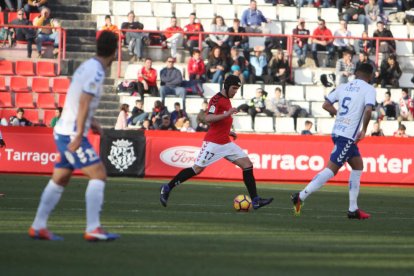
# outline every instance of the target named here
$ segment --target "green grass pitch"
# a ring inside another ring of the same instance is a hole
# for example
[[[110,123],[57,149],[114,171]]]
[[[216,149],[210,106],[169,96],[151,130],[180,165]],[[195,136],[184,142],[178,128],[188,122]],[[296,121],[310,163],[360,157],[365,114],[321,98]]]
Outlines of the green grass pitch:
[[[6,195],[0,199],[0,275],[262,275],[414,275],[414,188],[362,187],[359,200],[360,207],[372,214],[372,218],[365,221],[347,220],[348,195],[347,186],[327,186],[307,199],[301,217],[293,217],[289,194],[300,189],[304,185],[258,185],[259,194],[265,197],[273,196],[275,200],[269,207],[246,213],[238,213],[233,210],[232,201],[236,195],[246,193],[244,184],[234,182],[230,183],[191,181],[173,191],[167,209],[159,204],[159,185],[165,181],[148,179],[112,178],[107,182],[102,222],[106,229],[122,235],[121,239],[114,242],[88,243],[82,239],[85,223],[85,211],[84,196],[87,180],[82,178],[73,178],[49,222],[49,228],[66,239],[61,242],[34,241],[28,238],[27,231],[34,217],[41,193],[48,178],[39,176],[0,175],[0,191]]]

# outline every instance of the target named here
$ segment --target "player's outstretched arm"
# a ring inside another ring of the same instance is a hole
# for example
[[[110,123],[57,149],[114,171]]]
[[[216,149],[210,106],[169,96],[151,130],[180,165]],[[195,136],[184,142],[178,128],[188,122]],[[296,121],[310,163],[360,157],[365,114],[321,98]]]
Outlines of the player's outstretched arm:
[[[357,143],[365,138],[365,136],[369,122],[370,122],[372,110],[372,106],[368,105],[370,106],[366,106],[364,111],[362,128],[357,137],[356,142]]]
[[[235,108],[231,108],[231,109],[227,111],[222,114],[207,114],[205,119],[207,123],[210,123],[219,121],[232,115],[237,113],[237,109]]]
[[[76,124],[77,126],[77,133],[73,140],[68,144],[68,150],[74,152],[80,147],[83,135],[85,128],[85,123],[88,115],[90,103],[93,97],[93,95],[86,93],[82,93],[80,97],[79,103],[79,107],[78,112]]]
[[[324,107],[322,108],[329,112],[331,116],[335,116],[337,114],[337,110],[336,109],[333,105],[333,104],[328,101],[325,101],[322,107]]]

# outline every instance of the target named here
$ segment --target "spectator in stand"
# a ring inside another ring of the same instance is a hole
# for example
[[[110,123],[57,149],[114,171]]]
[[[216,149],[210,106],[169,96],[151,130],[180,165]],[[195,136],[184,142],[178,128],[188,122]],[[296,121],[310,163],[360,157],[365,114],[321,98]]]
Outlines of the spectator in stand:
[[[53,117],[50,123],[50,127],[54,128],[59,119],[60,119],[63,109],[62,107],[57,107],[55,110],[55,117]],[[45,121],[44,123],[46,123]]]
[[[199,37],[198,32],[204,32],[204,29],[202,25],[196,17],[195,13],[191,13],[189,17],[189,24],[187,24],[184,28],[185,34],[186,32],[184,46],[188,51],[189,49],[191,56],[194,49],[199,47]],[[203,41],[205,37],[201,36],[201,41]]]
[[[109,31],[113,32],[118,35],[119,34],[119,30],[117,26],[113,24],[112,25],[111,17],[110,15],[106,15],[105,18],[105,23],[103,27],[102,26],[101,31]]]
[[[160,93],[163,105],[165,104],[165,97],[168,95],[173,95],[181,97],[184,106],[182,107],[185,109],[186,90],[182,87],[183,79],[182,74],[180,70],[174,67],[175,61],[173,57],[168,57],[166,66],[160,72],[160,78],[161,84]]]
[[[242,84],[247,82],[247,80],[249,80],[250,73],[249,68],[249,63],[245,58],[244,56],[240,55],[239,50],[237,47],[233,46],[230,51],[229,65],[227,66],[230,68],[231,74],[235,74],[238,75],[241,80]]]
[[[229,48],[228,43],[229,35],[225,34],[210,34],[206,41],[210,48],[211,49],[215,48],[216,47],[220,47],[223,53],[226,55],[229,53]],[[222,16],[215,16],[210,27],[210,32],[214,33],[218,32],[219,33],[226,33],[228,32],[228,28],[226,25]]]
[[[359,54],[359,58],[355,66],[355,69],[359,67],[362,64],[367,63],[371,65],[374,69],[374,73],[376,70],[376,66],[374,62],[369,58],[369,54],[366,52],[360,52]],[[372,79],[371,83],[374,83],[375,78],[375,74]]]
[[[354,73],[355,71],[355,66],[353,62],[352,61],[352,52],[348,51],[345,51],[342,58],[337,60],[336,65],[336,73],[335,71],[337,85],[343,84],[348,82],[354,79],[355,77]]]
[[[138,75],[137,90],[141,97],[141,99],[144,103],[144,93],[148,93],[152,96],[159,96],[159,93],[157,85],[157,74],[156,70],[152,67],[152,59],[150,58],[146,58],[145,61],[144,66],[139,70]]]
[[[380,15],[384,15],[384,6],[389,7],[397,7],[397,11],[399,12],[402,11],[403,7],[403,4],[402,0],[378,0],[378,3]]]
[[[196,119],[197,123],[197,127],[196,130],[198,132],[204,132],[208,131],[209,127],[209,125],[206,121],[206,115],[208,106],[208,102],[206,100],[202,103],[202,107],[199,112]]]
[[[370,134],[370,136],[384,136],[384,134],[381,128],[380,127],[378,122],[374,122],[372,130]]]
[[[361,37],[361,39],[356,40],[354,43],[354,48],[356,53],[367,52],[365,53],[370,53],[372,50],[372,40],[368,40],[364,38],[368,38],[368,33],[365,31],[363,31]]]
[[[256,91],[256,96],[250,100],[247,104],[243,104],[236,108],[240,113],[240,111],[247,112],[251,116],[252,128],[254,131],[255,127],[255,118],[258,113],[263,113],[271,117],[273,116],[273,112],[269,110],[266,109],[265,100],[267,95],[265,93],[262,88],[258,88]]]
[[[139,129],[144,130],[152,130],[155,128],[152,125],[150,120],[149,119],[145,119],[142,124],[142,127]]]
[[[366,24],[365,10],[364,9],[365,1],[363,0],[350,0],[346,9],[343,15],[343,21],[344,19],[347,23],[350,21],[356,21],[360,24]]]
[[[47,8],[47,0],[28,0],[26,5],[24,5],[24,10],[26,14],[26,19],[30,18],[30,13],[33,12],[39,12],[41,13],[44,8]],[[17,8],[20,10],[21,8],[22,0],[18,0],[19,5],[17,5],[21,7]],[[50,15],[50,11],[49,9],[49,13]]]
[[[137,60],[141,61],[143,57],[144,40],[148,39],[147,35],[142,32],[126,32],[125,37],[126,37],[125,42],[128,46],[129,55],[131,56],[131,62],[136,62]],[[137,30],[144,30],[144,25],[138,21],[135,21],[135,15],[133,11],[128,12],[128,22],[123,22],[120,29]]]
[[[250,75],[250,83],[255,83],[259,81],[265,82],[267,80],[265,80],[267,72],[267,61],[266,56],[263,52],[264,48],[263,46],[255,46],[254,51],[254,55],[250,57],[250,63],[252,71]]]
[[[393,102],[391,99],[391,94],[388,90],[387,92],[385,92],[384,100],[379,106],[379,115],[380,113],[379,119],[384,120],[393,120],[397,119],[397,103]]]
[[[246,28],[246,32],[251,33],[262,33],[262,26],[261,28],[262,23],[266,23],[270,22],[270,20],[265,18],[263,14],[260,10],[257,9],[257,4],[255,0],[251,0],[249,8],[244,11],[241,18],[241,25]]]
[[[202,83],[206,82],[205,76],[206,70],[204,62],[202,58],[201,57],[201,53],[198,49],[194,49],[192,53],[192,57],[189,60],[187,67],[187,71],[189,75],[189,80],[195,82],[201,89],[202,91]]]
[[[399,115],[398,120],[401,124],[402,121],[413,121],[414,109],[414,103],[412,98],[410,98],[409,93],[407,88],[403,88],[401,93],[401,97],[399,101]]]
[[[144,120],[148,118],[148,113],[144,112],[143,107],[143,101],[141,100],[136,100],[135,103],[135,105],[131,113],[131,116],[128,120],[128,125],[137,125],[141,124]]]
[[[313,124],[313,122],[308,120],[306,120],[305,123],[305,128],[301,131],[301,135],[313,135],[311,131]]]
[[[380,83],[383,88],[390,86],[394,88],[398,88],[399,86],[399,79],[402,75],[402,71],[397,60],[397,59],[396,55],[392,54],[391,54],[381,62],[380,71],[378,76],[377,83]]]
[[[313,34],[313,38],[311,38],[312,46],[312,55],[315,62],[316,67],[319,67],[319,63],[317,53],[317,51],[328,51],[328,66],[332,66],[333,59],[334,55],[334,49],[332,33],[327,27],[326,29],[325,20],[321,19],[319,19],[318,23],[318,27],[314,30]]]
[[[282,92],[281,88],[277,87],[275,89],[274,97],[269,99],[266,103],[266,105],[267,109],[271,111],[277,117],[292,117],[296,120],[297,117],[300,111],[300,109],[296,106],[291,106],[289,102],[284,98],[282,96]]]
[[[36,34],[36,30],[27,28],[12,28],[10,29],[9,29],[11,37],[12,37],[12,44],[14,44],[16,40],[17,41],[26,41],[27,43],[27,57],[31,59],[32,51],[32,46],[35,42]],[[24,10],[20,8],[17,12],[17,18],[13,20],[10,24],[12,25],[16,25],[27,26],[32,25],[32,24],[28,19],[24,18]]]
[[[241,35],[247,32],[245,28],[240,26],[240,20],[236,18],[233,21],[233,26],[228,29],[229,34],[230,33],[241,34],[239,35],[230,35],[228,41],[229,48],[235,47],[241,49],[243,49],[243,53],[246,59],[250,58],[249,57],[249,48],[248,37],[246,36]]]
[[[406,126],[404,124],[400,124],[397,131],[392,135],[395,137],[406,138],[410,137],[406,134]]]
[[[379,16],[380,16],[379,7],[375,0],[369,0],[367,4],[366,4],[364,8],[365,12],[366,21],[367,25],[369,25],[376,22],[380,19]]]
[[[225,73],[227,72],[227,60],[225,56],[220,47],[216,47],[211,50],[211,51],[209,55],[208,62],[206,66],[206,74],[208,79],[213,83],[219,83],[221,88]]]
[[[338,54],[338,58],[341,59],[344,51],[349,51],[353,52],[354,50],[353,44],[353,40],[347,38],[352,36],[350,31],[347,28],[347,23],[344,19],[340,21],[339,29],[334,32],[334,36],[337,37],[343,37],[341,38],[335,38],[333,42],[333,44],[335,48],[335,50]]]
[[[285,58],[284,53],[282,49],[277,49],[273,56],[269,62],[268,67],[268,76],[266,82],[267,83],[273,83],[280,84],[284,86],[289,79],[290,75],[290,67],[287,59]]]
[[[183,125],[181,129],[179,130],[182,132],[195,132],[195,130],[191,127],[191,123],[189,119],[187,118],[185,118],[183,122]]]
[[[157,130],[168,130],[177,131],[177,129],[172,123],[169,115],[163,115],[162,118],[161,124],[158,125],[154,128]]]
[[[53,53],[55,56],[58,54],[59,38],[59,34],[56,30],[44,28],[40,28],[38,32],[37,38],[35,40],[37,48],[38,54],[38,58],[42,57],[44,53],[42,51],[42,43],[45,42],[50,41],[54,42],[54,48]],[[59,25],[58,21],[54,20],[50,17],[50,8],[44,7],[41,11],[40,15],[34,18],[33,25],[39,27],[43,26],[48,27],[56,27]]]
[[[298,59],[298,65],[299,67],[303,66],[306,62],[306,58],[309,47],[308,42],[309,38],[307,37],[302,37],[302,38],[294,36],[294,43],[293,48],[295,52]],[[293,30],[293,35],[309,35],[310,31],[309,30],[305,28],[305,19],[301,18],[298,21],[298,25]]]
[[[177,55],[177,47],[182,45],[183,41],[182,39],[183,37],[183,30],[181,27],[177,26],[177,18],[172,16],[171,21],[171,25],[164,32],[165,39],[162,43],[163,48],[170,48],[171,50],[171,55],[176,61]]]
[[[182,108],[181,110],[181,106],[179,102],[175,102],[174,105],[174,111],[172,112],[171,113],[170,119],[173,125],[174,124],[179,130],[182,126],[184,121],[184,119],[188,118],[187,114]]]
[[[158,100],[154,102],[154,107],[152,112],[150,116],[154,129],[156,129],[161,125],[162,119],[163,116],[168,115],[168,119],[170,114],[168,110],[161,101]]]
[[[117,130],[123,130],[127,129],[128,123],[129,109],[129,105],[127,104],[122,104],[120,108],[120,112],[117,119],[114,129]]]
[[[297,3],[297,5],[299,8],[304,7],[305,3],[307,3],[307,6],[310,7],[314,7],[314,2],[316,1],[312,0],[298,0]]]
[[[380,39],[379,44],[380,46],[379,51],[384,54],[387,55],[391,53],[394,53],[396,48],[395,41],[393,40],[387,40],[381,41]],[[384,22],[380,21],[378,22],[377,23],[377,30],[374,31],[373,35],[374,39],[376,37],[393,37],[393,35],[391,31],[385,28]],[[376,49],[376,45],[375,40],[372,44],[373,48]]]
[[[16,10],[14,4],[13,6],[13,2],[17,2],[17,9],[18,11],[22,9],[23,7],[23,0],[19,0],[11,2],[13,1],[11,0],[6,0],[4,1],[0,1],[0,2],[4,2],[4,3],[6,7],[9,11],[10,12],[14,12]],[[1,10],[1,5],[0,7],[0,12]]]
[[[25,118],[24,115],[24,109],[22,108],[18,108],[16,112],[16,115],[10,117],[10,126],[33,126],[33,123]]]

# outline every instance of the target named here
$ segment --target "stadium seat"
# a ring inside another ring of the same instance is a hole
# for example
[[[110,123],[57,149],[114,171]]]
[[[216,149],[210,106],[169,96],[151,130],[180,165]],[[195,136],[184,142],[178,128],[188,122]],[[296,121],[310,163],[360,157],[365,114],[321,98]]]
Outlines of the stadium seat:
[[[324,19],[327,23],[330,22],[339,22],[338,13],[338,9],[336,8],[323,8],[319,10],[321,11],[321,13],[320,17]]]
[[[56,108],[55,99],[55,95],[51,93],[44,93],[40,94],[37,94],[37,106],[38,108],[49,109],[54,109]]]
[[[70,79],[66,78],[54,78],[53,80],[52,91],[55,93],[66,94],[70,84]]]
[[[54,77],[56,76],[55,69],[55,64],[54,62],[38,61],[36,65],[36,69],[38,77],[39,76]]]
[[[262,88],[262,85],[258,84],[245,84],[242,86],[242,95],[245,100],[249,100],[255,97],[256,95],[256,91],[258,88]],[[240,91],[237,93],[240,93],[241,95]],[[238,98],[240,98],[239,96]]]
[[[297,118],[297,124],[296,131],[300,134],[305,128],[305,121],[311,121],[313,124],[311,130],[312,133],[316,133],[316,128],[315,119],[313,118]]]
[[[138,77],[138,73],[142,66],[139,64],[129,64],[124,75],[124,79],[127,80],[137,80]]]
[[[384,100],[385,96],[385,92],[389,91],[388,90],[387,88],[383,88],[377,87],[376,90],[376,99],[377,103],[382,103]],[[400,96],[400,93],[399,94]]]
[[[13,20],[17,18],[17,12],[8,12],[8,23],[10,24]]]
[[[411,88],[413,87],[413,83],[411,81],[413,74],[411,73],[407,73],[403,72],[399,80],[399,85],[400,87]]]
[[[35,124],[38,124],[39,122],[39,110],[35,109],[25,109],[24,112],[24,117],[31,122]]]
[[[169,17],[169,18],[173,16],[172,3],[166,2],[168,3],[153,3],[153,8],[154,16],[157,17]]]
[[[112,1],[112,15],[126,15],[131,9],[131,2],[129,1]]]
[[[11,109],[2,109],[4,108],[0,109],[0,118],[5,118],[7,121],[8,122],[10,121],[10,117],[16,115],[16,110],[15,108]]]
[[[313,84],[313,73],[311,69],[307,68],[303,69],[298,69],[294,70],[294,80],[296,84],[305,85]]]
[[[8,91],[7,87],[6,86],[6,81],[5,77],[1,76],[0,77],[0,92],[3,91]]]
[[[234,5],[229,5],[222,4],[218,5],[215,5],[216,9],[216,14],[217,16],[221,16],[225,19],[234,19],[235,17],[236,11]]]
[[[291,34],[293,33],[293,29],[295,29],[296,28],[298,23],[296,22],[283,22],[284,34]],[[308,27],[305,28],[309,29]]]
[[[164,30],[171,26],[171,18],[169,17],[160,17],[158,18],[159,28],[160,30]]]
[[[32,61],[16,61],[16,73],[17,75],[28,76],[33,76],[35,75],[34,70],[34,65]]]
[[[318,21],[318,9],[313,7],[301,7],[300,10],[300,18],[304,18],[307,21],[311,21],[315,22]]]
[[[254,131],[253,130],[251,124],[251,117],[248,115],[239,115],[237,116],[233,116],[233,126],[235,131],[248,132]]]
[[[259,8],[263,15],[267,18],[271,20],[277,20],[277,16],[276,7],[274,6],[262,6]],[[218,7],[219,9],[222,7]],[[276,22],[279,23],[281,22]],[[279,33],[281,33],[280,31]]]
[[[36,17],[40,15],[40,13],[36,12],[38,13],[34,12],[31,12],[29,16],[29,21],[33,22],[33,21]]]
[[[0,75],[14,75],[13,66],[13,62],[8,60],[0,60]]]
[[[307,113],[310,113],[310,102],[308,101],[291,101],[291,105],[297,105],[301,107],[302,109],[306,110]]]
[[[236,108],[242,104],[245,104],[246,102],[246,100],[242,99],[232,99],[231,102],[232,106]]]
[[[158,97],[145,97],[144,104],[144,111],[147,112],[152,112],[154,107],[154,102],[161,99]],[[133,104],[129,106],[131,107],[135,106],[135,100],[139,99],[139,97],[127,96],[134,99],[130,102]],[[170,112],[173,110],[169,110]]]
[[[195,7],[195,11],[196,13],[198,18],[203,19],[210,19],[214,18],[215,11],[214,9],[214,5],[208,4],[197,4]],[[206,27],[207,29],[207,26]]]
[[[375,120],[370,120],[370,121],[367,127],[366,136],[370,136],[371,133],[373,129],[373,124],[377,121]]]
[[[136,16],[153,16],[152,7],[151,2],[133,2],[133,10]],[[146,28],[145,24],[144,27]]]
[[[363,31],[365,31],[365,27],[364,24],[348,24],[348,30],[351,32],[351,36],[355,36],[358,37],[362,35]]]
[[[391,100],[398,104],[400,99],[402,95],[402,91],[401,88],[391,88],[389,91],[391,95]],[[387,92],[388,90],[384,88]]]
[[[56,115],[55,112],[57,111],[53,110],[50,110],[50,109],[48,110],[43,110],[43,114],[42,121],[45,125],[50,126],[50,124],[52,120]]]
[[[58,107],[64,107],[65,100],[66,98],[66,94],[60,94],[58,97]]]
[[[294,120],[293,118],[289,117],[277,117],[275,120],[275,125],[276,133],[295,133]]]
[[[38,77],[34,77],[32,80],[32,91],[38,93],[50,93],[49,80],[49,78]]]
[[[322,102],[311,102],[311,115],[314,117],[325,117],[329,116],[328,112],[323,109],[322,106],[324,102],[320,101]]]
[[[304,88],[303,86],[289,85],[285,87],[285,99],[289,101],[303,101],[305,100],[304,95]]]
[[[0,25],[3,25],[4,23],[4,12],[0,12]]]
[[[254,127],[255,132],[260,132],[273,133],[274,131],[274,119],[273,117],[263,116],[256,116],[255,119],[255,129]]]
[[[390,23],[389,28],[392,33],[394,38],[405,38],[405,40],[408,36],[408,30],[407,25],[397,24],[391,24]]]
[[[248,6],[250,2],[250,0],[234,0],[232,1],[233,5],[239,5],[237,6],[246,5]],[[241,17],[241,14],[239,14],[239,17]]]
[[[10,77],[10,90],[16,92],[20,93],[24,93],[29,92],[28,84],[27,82],[27,78],[25,77],[21,77],[14,76]]]
[[[35,108],[33,100],[33,96],[32,93],[19,93],[15,94],[15,106],[20,108]]]
[[[283,87],[280,85],[274,85],[266,84],[265,86],[264,84],[264,89],[268,94],[268,98],[270,98],[274,97],[274,92],[277,87],[279,87],[283,92]]]
[[[265,46],[265,37],[253,36],[249,36],[248,39],[248,43],[250,48],[253,48],[257,46]]]
[[[188,3],[177,3],[175,6],[175,14],[177,18],[186,18],[188,17],[190,13],[194,12],[194,9],[193,5],[187,2]],[[180,22],[181,26],[186,26],[181,22]]]
[[[291,7],[283,6],[279,6],[278,9],[278,13],[279,21],[297,21],[298,10],[297,7]]]
[[[398,127],[398,122],[397,120],[391,121],[386,121],[382,120],[380,124],[380,128],[382,129],[385,136],[393,136],[394,132],[397,131]]]
[[[190,1],[186,0],[172,0],[169,2],[174,3],[187,3]]]
[[[219,92],[220,92],[220,85],[217,83],[204,83],[202,84],[204,92],[204,97],[209,98],[213,97],[213,96]]]
[[[333,127],[335,120],[334,118],[318,118],[317,121],[317,131],[319,132],[317,133],[330,135],[332,133]]]
[[[396,52],[398,56],[412,56],[413,52],[413,48],[412,41],[395,41],[396,43]]]
[[[144,29],[147,30],[158,30],[157,19],[156,17],[142,17],[141,16],[140,21],[144,26]]]
[[[308,101],[324,101],[325,93],[325,88],[322,86],[305,86],[305,99]]]
[[[187,114],[198,114],[201,109],[202,105],[202,104],[204,101],[204,99],[199,97],[195,98],[191,97],[187,97],[186,100],[186,110]]]
[[[0,108],[6,108],[13,107],[11,93],[7,92],[3,92],[1,93],[0,94]]]
[[[406,128],[406,134],[410,136],[414,136],[414,121],[403,121],[402,123]]]
[[[210,4],[210,0],[190,0],[191,3],[196,4]],[[212,6],[214,6],[213,4]]]
[[[109,6],[109,1],[94,1],[96,0],[92,1],[92,9],[91,13],[95,15],[104,15],[111,14]]]
[[[182,109],[183,107],[183,102],[181,98],[177,97],[175,97],[167,96],[165,99],[165,105],[170,113],[175,110],[174,108],[174,104],[177,102],[179,102]]]

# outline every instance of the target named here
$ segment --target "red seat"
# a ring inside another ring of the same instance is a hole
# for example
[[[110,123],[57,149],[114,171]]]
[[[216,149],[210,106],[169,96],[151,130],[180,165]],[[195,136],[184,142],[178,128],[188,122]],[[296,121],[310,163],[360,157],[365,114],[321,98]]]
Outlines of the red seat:
[[[67,78],[57,78],[53,79],[53,86],[52,88],[53,92],[57,93],[66,94],[70,84],[70,80]]]
[[[35,75],[34,70],[34,65],[32,61],[16,61],[16,73],[17,75],[28,76],[33,76]]]
[[[49,80],[49,78],[35,77],[32,80],[32,91],[38,93],[50,93]]]
[[[4,23],[4,12],[0,12],[0,25],[3,25]]]
[[[56,115],[56,111],[54,110],[50,110],[50,109],[48,110],[44,110],[43,119],[43,123],[48,126],[50,126],[52,120]]]
[[[13,63],[11,61],[7,60],[0,60],[0,75],[14,75],[13,67]]]
[[[16,109],[14,108],[12,109],[0,109],[0,118],[6,118],[8,123],[10,121],[10,117],[16,115]]]
[[[38,108],[51,109],[55,109],[56,107],[54,94],[50,93],[47,94],[45,93],[41,94],[38,94],[37,101],[37,106]]]
[[[0,92],[3,91],[8,91],[5,83],[5,77],[1,76],[0,77]]]
[[[40,13],[30,13],[29,17],[29,21],[33,22],[34,18],[40,15]]]
[[[24,112],[24,117],[31,122],[35,124],[38,124],[39,122],[39,110],[37,109],[25,109]]]
[[[25,93],[29,92],[28,86],[27,83],[27,78],[25,77],[20,77],[12,76],[10,79],[10,90],[11,90],[18,93]]]
[[[55,64],[54,62],[40,61],[38,61],[36,66],[37,68],[37,75],[40,76],[56,77],[55,70]]]
[[[8,108],[13,107],[11,93],[7,92],[5,93],[0,93],[0,107],[3,108]]]
[[[33,97],[32,93],[19,93],[15,94],[15,106],[21,108],[35,108],[33,101]]]
[[[17,12],[9,12],[8,15],[8,22],[10,25],[11,21],[12,21],[17,18]]]
[[[66,96],[65,94],[60,94],[62,95],[59,95],[58,103],[58,107],[62,107],[63,108],[65,102]]]

